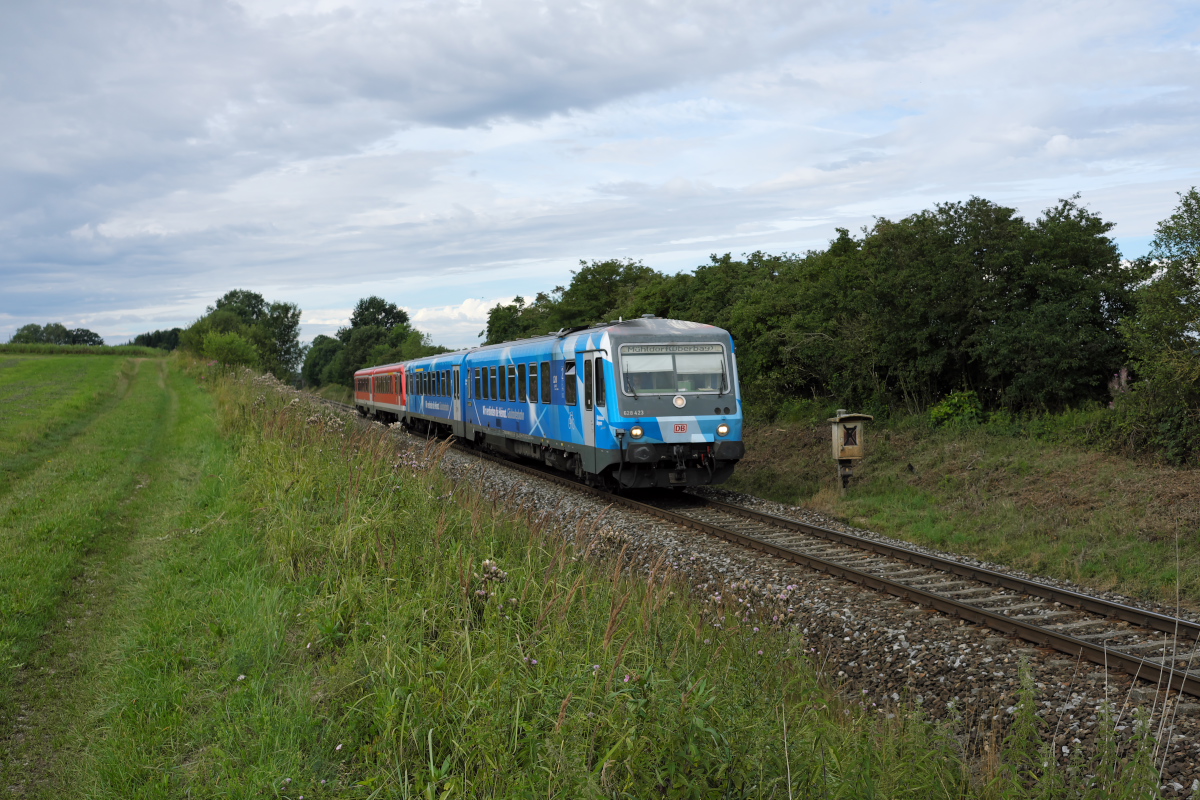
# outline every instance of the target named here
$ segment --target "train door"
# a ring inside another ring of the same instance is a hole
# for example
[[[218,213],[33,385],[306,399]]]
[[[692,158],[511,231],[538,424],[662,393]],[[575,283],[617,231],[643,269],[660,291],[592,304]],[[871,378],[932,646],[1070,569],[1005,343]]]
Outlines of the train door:
[[[585,447],[583,455],[584,469],[589,472],[595,472],[596,420],[595,386],[596,386],[594,370],[600,355],[596,350],[577,354],[577,379],[582,400],[581,416],[583,437]]]
[[[453,365],[452,372],[451,403],[453,424],[452,427],[454,435],[461,437],[465,434],[463,423],[463,393],[461,389],[461,374],[459,365]]]

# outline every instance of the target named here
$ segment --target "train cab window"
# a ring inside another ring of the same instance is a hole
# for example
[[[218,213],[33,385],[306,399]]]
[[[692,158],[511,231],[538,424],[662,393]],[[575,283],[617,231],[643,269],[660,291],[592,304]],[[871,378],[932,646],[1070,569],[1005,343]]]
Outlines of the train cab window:
[[[577,369],[575,360],[564,362],[564,382],[565,400],[566,404],[572,406],[577,405]]]
[[[594,359],[595,376],[594,380],[595,386],[595,404],[599,407],[604,407],[606,403],[605,375],[604,368],[605,363],[603,359],[598,356]]]
[[[530,402],[537,403],[539,398],[538,375],[538,364],[535,362],[528,365],[528,375],[529,383],[528,398]]]
[[[551,373],[550,371],[551,361],[541,362],[540,377],[541,402],[545,404],[551,403],[552,399],[552,383],[550,379]]]
[[[478,399],[481,398],[481,380],[479,368],[473,368],[474,390],[474,398]]]
[[[593,359],[588,358],[584,360],[584,405],[587,410],[593,409],[593,393],[594,389],[593,374]]]
[[[527,385],[526,364],[519,364],[517,367],[517,378],[518,398],[520,402],[527,402]]]

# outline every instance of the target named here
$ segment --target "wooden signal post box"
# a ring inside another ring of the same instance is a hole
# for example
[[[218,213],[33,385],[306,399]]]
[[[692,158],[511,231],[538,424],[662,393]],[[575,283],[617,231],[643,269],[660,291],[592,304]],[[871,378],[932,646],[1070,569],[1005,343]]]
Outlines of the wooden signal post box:
[[[866,423],[873,420],[873,415],[850,413],[843,409],[839,409],[836,416],[828,420],[832,425],[832,436],[833,456],[837,461],[842,490],[848,487],[849,481],[853,474],[853,462],[863,458],[865,453],[865,431]]]

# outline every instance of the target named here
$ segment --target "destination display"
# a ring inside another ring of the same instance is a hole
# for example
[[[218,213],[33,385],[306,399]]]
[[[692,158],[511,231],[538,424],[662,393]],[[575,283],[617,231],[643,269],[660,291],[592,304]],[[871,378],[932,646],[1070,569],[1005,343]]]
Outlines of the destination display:
[[[696,344],[658,344],[650,345],[630,344],[622,345],[620,349],[623,354],[665,354],[688,353],[720,353],[724,351],[722,345],[718,344],[694,343]]]

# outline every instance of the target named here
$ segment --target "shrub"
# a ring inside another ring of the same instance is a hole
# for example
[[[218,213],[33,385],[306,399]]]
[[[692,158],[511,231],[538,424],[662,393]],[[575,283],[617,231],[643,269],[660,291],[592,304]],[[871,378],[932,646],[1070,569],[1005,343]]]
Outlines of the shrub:
[[[982,404],[976,393],[970,390],[965,390],[952,393],[930,409],[930,418],[935,427],[949,424],[970,425],[977,424],[983,421],[984,417]]]

